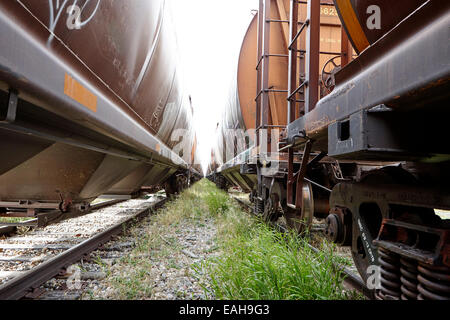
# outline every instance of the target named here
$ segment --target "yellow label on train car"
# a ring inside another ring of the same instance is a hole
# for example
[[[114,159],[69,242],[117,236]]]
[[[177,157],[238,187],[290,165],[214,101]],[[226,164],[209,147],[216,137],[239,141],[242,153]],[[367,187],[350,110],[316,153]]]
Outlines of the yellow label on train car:
[[[321,7],[321,15],[330,16],[338,16],[337,11],[334,7],[322,6]]]
[[[65,74],[64,94],[68,96],[82,105],[94,112],[97,112],[97,96],[68,74]]]

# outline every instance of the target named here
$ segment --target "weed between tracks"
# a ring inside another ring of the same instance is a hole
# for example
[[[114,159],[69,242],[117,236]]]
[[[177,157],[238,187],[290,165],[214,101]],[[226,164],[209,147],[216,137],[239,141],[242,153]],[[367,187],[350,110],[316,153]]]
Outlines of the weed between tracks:
[[[237,203],[207,180],[202,180],[169,204],[151,219],[151,223],[142,232],[142,226],[128,232],[137,239],[136,248],[117,264],[121,273],[110,272],[109,281],[115,293],[107,298],[124,299],[152,299],[167,298],[167,295],[160,295],[160,291],[172,290],[175,299],[250,299],[266,300],[289,299],[343,299],[356,298],[343,290],[339,272],[335,271],[332,265],[338,259],[327,250],[318,255],[310,250],[305,241],[292,234],[281,234],[242,211]],[[215,235],[210,244],[202,247],[202,252],[188,262],[187,266],[180,261],[184,259],[182,236],[183,232],[200,232],[191,237],[202,238],[202,233],[208,225],[213,226]],[[161,284],[160,277],[188,277],[191,284],[204,293],[200,296],[195,295],[182,284],[166,279]],[[162,262],[164,271],[159,267]]]
[[[214,206],[214,199],[215,187],[202,181],[167,203],[165,207],[158,210],[156,214],[128,230],[125,234],[126,239],[134,238],[135,248],[111,267],[105,268],[108,275],[106,286],[111,289],[107,295],[101,292],[92,292],[87,295],[94,299],[125,299],[129,300],[146,299],[191,299],[200,297],[193,294],[197,292],[203,293],[202,287],[197,284],[197,290],[189,290],[194,278],[191,268],[194,259],[186,255],[185,251],[193,256],[214,252],[216,247],[213,242],[200,236],[208,232],[209,225],[214,225],[213,218],[217,213],[210,214],[224,209]],[[186,240],[200,240],[203,244],[200,252],[191,253],[186,251]]]
[[[282,234],[274,230],[266,224],[242,212],[238,205],[228,198],[221,206],[228,208],[218,215],[217,223],[218,227],[218,241],[221,251],[221,255],[215,258],[210,259],[196,266],[199,271],[206,271],[210,278],[211,291],[217,299],[258,300],[288,300],[347,299],[356,297],[343,290],[340,273],[334,270],[333,263],[337,263],[337,258],[329,250],[317,254],[308,247],[307,240],[300,238],[295,233]]]

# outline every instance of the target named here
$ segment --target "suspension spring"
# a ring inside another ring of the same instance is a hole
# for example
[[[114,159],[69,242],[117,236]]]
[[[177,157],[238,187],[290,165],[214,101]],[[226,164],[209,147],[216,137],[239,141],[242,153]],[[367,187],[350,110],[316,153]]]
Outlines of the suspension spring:
[[[431,266],[423,263],[419,263],[418,269],[419,273],[417,278],[419,283],[417,288],[419,292],[418,299],[421,300],[450,300],[450,267],[441,267]]]
[[[258,215],[262,215],[264,212],[264,201],[259,199],[256,196],[255,201],[255,213]]]
[[[376,298],[380,300],[399,300],[401,295],[400,266],[400,257],[396,254],[379,247],[378,250],[380,267],[381,283],[381,289],[376,293]]]
[[[401,293],[402,291],[401,298],[403,300],[417,300],[419,292],[417,288],[418,284],[417,276],[418,274],[417,262],[416,261],[404,258],[401,258],[400,261],[401,265],[400,269],[401,275]]]

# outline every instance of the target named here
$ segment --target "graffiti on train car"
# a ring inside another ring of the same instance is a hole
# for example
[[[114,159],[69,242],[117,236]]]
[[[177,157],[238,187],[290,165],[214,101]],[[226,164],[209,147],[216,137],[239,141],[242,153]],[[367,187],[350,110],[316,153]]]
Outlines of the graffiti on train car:
[[[61,20],[62,16],[66,13],[66,25],[69,30],[79,30],[91,21],[97,12],[101,1],[100,0],[96,0],[96,3],[92,10],[87,10],[90,12],[84,12],[89,8],[90,8],[89,4],[94,3],[93,1],[89,0],[82,1],[74,0],[73,3],[69,3],[69,0],[55,0],[48,0],[49,10],[49,29],[52,33],[49,38],[49,44],[54,38],[54,32],[56,27]]]

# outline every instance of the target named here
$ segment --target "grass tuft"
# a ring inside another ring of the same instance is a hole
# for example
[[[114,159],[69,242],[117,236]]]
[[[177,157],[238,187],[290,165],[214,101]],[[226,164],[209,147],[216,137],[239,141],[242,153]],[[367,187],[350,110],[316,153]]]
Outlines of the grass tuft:
[[[350,298],[349,293],[343,289],[340,271],[334,270],[333,263],[337,263],[337,258],[329,249],[318,254],[311,250],[306,238],[300,238],[294,233],[282,234],[272,229],[264,223],[253,218],[241,211],[237,205],[229,203],[225,210],[220,207],[218,218],[218,242],[221,252],[219,256],[210,259],[195,267],[198,272],[206,272],[210,279],[210,287],[205,289],[208,295],[227,300],[333,300]]]
[[[228,211],[229,207],[229,203],[230,199],[226,193],[220,190],[213,190],[208,193],[205,199],[209,212],[212,216],[216,216],[220,214],[222,214]]]

